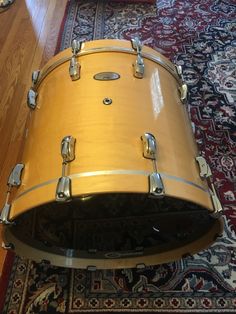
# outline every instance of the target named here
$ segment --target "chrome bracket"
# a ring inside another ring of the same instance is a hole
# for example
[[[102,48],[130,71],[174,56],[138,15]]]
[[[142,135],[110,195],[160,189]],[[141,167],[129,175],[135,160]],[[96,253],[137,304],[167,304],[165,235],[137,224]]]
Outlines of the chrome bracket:
[[[12,186],[15,186],[16,187],[21,185],[21,178],[22,172],[24,168],[24,164],[18,163],[20,164],[16,164],[16,166],[15,166],[10,174],[8,181],[8,186],[14,187]]]
[[[156,158],[157,150],[156,141],[155,137],[151,134],[150,133],[146,133],[140,138],[142,139],[143,147],[143,155],[145,158],[155,160]]]
[[[182,66],[178,65],[175,65],[176,71],[181,81],[181,85],[179,87],[180,98],[183,103],[185,103],[187,99],[188,91],[188,87],[184,80],[183,75]]]
[[[65,202],[70,200],[71,198],[71,180],[70,178],[65,176],[66,177],[63,177],[59,178],[57,185],[56,194],[56,201],[61,202]]]
[[[40,70],[35,70],[37,71],[33,71],[32,76],[32,84],[34,87],[37,83],[40,75]]]
[[[32,77],[32,86],[29,90],[27,96],[27,103],[29,108],[34,110],[35,109],[37,104],[36,103],[37,98],[38,94],[35,90],[35,86],[37,83],[40,75],[40,71],[38,70],[34,71],[33,70]]]
[[[82,44],[80,44],[82,43],[74,39],[72,42],[72,51],[73,55],[76,55],[80,52]]]
[[[75,143],[76,139],[71,136],[68,136],[64,137],[61,143],[61,153],[63,160],[63,162],[70,162],[74,160],[75,158]]]
[[[185,102],[187,98],[188,90],[187,84],[185,83],[183,83],[179,88],[180,98],[182,102]]]
[[[24,168],[24,164],[16,164],[9,176],[7,186],[8,184],[8,188],[6,197],[5,204],[1,212],[0,219],[0,223],[2,223],[6,225],[13,224],[15,223],[11,221],[8,219],[11,207],[11,204],[9,204],[9,200],[11,192],[12,187],[17,187],[21,185],[21,178],[22,172]]]
[[[156,197],[163,197],[164,195],[164,187],[162,179],[160,174],[155,172],[153,172],[149,177],[149,192],[151,196]]]
[[[133,69],[134,77],[139,78],[141,78],[140,79],[144,77],[144,73],[145,67],[144,62],[142,56],[142,44],[139,38],[136,37],[131,39],[132,48],[137,52],[137,58],[135,62],[134,64],[133,62]]]
[[[217,218],[221,216],[223,212],[223,208],[219,199],[213,183],[211,181],[211,185],[210,192],[211,198],[214,210],[214,212],[212,214],[213,217]]]
[[[1,212],[0,220],[0,224],[1,223],[5,225],[11,225],[15,223],[11,221],[9,221],[9,216],[11,208],[11,204],[9,204],[6,200],[6,202]]]
[[[72,80],[72,81],[76,81],[76,80],[80,79],[80,69],[81,67],[77,60],[78,54],[80,52],[81,48],[81,44],[79,41],[75,40],[73,40],[72,43],[72,54],[73,54],[70,61],[69,72],[70,76]]]
[[[34,109],[36,108],[36,100],[38,95],[37,92],[36,92],[31,88],[28,93],[27,98],[27,103],[29,107],[29,108]]]
[[[1,245],[3,249],[10,250],[14,250],[14,246],[13,243],[6,243],[2,242],[2,245]]]
[[[62,177],[60,177],[57,184],[56,193],[56,201],[61,202],[63,202],[70,201],[72,196],[71,189],[71,179],[66,175],[68,168],[67,170],[68,163],[74,160],[75,158],[75,143],[76,139],[71,136],[67,136],[62,139],[61,146],[61,155],[63,159],[62,166]]]
[[[141,136],[141,138],[143,145],[143,157],[149,159],[151,159],[153,164],[153,171],[154,172],[149,175],[149,193],[151,197],[156,197],[154,198],[160,197],[164,197],[165,193],[164,185],[161,176],[157,171],[157,145],[155,137],[150,133],[143,133],[145,134]]]
[[[177,74],[182,78],[183,71],[182,70],[182,66],[180,65],[175,65]]]
[[[205,158],[201,156],[197,156],[196,159],[196,160],[198,163],[200,171],[200,177],[203,178],[207,178],[212,176],[212,173],[210,167],[207,163]]]
[[[14,0],[0,0],[0,13],[4,11],[9,8],[10,5],[13,4]]]
[[[196,159],[197,162],[199,166],[199,171],[200,177],[207,180],[208,185],[214,211],[211,215],[216,218],[218,217],[222,214],[223,210],[223,208],[219,199],[217,195],[212,177],[212,172],[205,158],[201,156],[197,156]]]

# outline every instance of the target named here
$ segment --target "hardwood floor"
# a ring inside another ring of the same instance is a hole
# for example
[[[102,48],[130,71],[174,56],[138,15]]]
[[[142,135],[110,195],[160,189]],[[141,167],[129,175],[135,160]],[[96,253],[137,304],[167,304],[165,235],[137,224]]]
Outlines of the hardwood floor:
[[[0,209],[3,208],[6,195],[7,187],[6,183],[10,172],[17,162],[20,162],[20,157],[24,128],[29,110],[26,104],[27,94],[31,81],[31,74],[33,70],[40,69],[54,54],[55,49],[60,26],[64,13],[67,0],[16,0],[12,6],[7,10],[0,14],[0,117],[0,138],[1,142],[0,151]],[[5,257],[6,251],[0,248],[0,275]],[[2,242],[1,235],[0,242]]]

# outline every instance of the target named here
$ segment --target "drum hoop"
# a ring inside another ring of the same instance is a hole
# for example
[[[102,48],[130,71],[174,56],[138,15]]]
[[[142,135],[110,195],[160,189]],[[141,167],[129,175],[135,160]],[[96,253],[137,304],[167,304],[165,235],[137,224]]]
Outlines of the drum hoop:
[[[187,252],[189,254],[194,254],[206,248],[215,241],[216,236],[222,235],[223,231],[223,221],[222,217],[214,221],[211,229],[196,240],[167,252],[155,253],[151,253],[144,255],[140,255],[138,250],[136,255],[132,256],[127,256],[116,258],[108,258],[107,256],[103,258],[93,259],[93,256],[84,258],[85,257],[79,257],[73,256],[73,252],[69,250],[68,255],[55,253],[49,251],[41,251],[41,247],[33,247],[15,237],[14,234],[9,227],[5,227],[3,235],[5,241],[14,244],[17,253],[23,253],[29,258],[42,263],[42,252],[46,255],[46,260],[48,259],[52,265],[74,268],[79,266],[79,268],[89,269],[90,265],[91,270],[100,269],[107,269],[111,268],[115,269],[120,268],[132,268],[130,267],[142,268],[145,266],[160,264],[170,262],[169,254],[174,261],[174,256],[178,258],[183,258]],[[203,241],[205,245],[201,245]]]
[[[143,175],[148,177],[151,173],[146,171],[138,170],[104,170],[102,171],[95,171],[78,173],[69,175],[68,177],[72,179],[75,178],[90,177],[94,176],[111,175]],[[179,177],[164,173],[158,173],[160,174],[162,178],[166,178],[172,180],[173,180],[184,183],[188,185],[194,186],[196,188],[208,194],[209,194],[209,190],[191,181]],[[41,183],[30,188],[21,193],[17,196],[15,200],[19,199],[20,198],[26,194],[37,189],[50,184],[58,182],[59,178],[55,178]]]
[[[125,48],[117,47],[113,46],[115,47],[104,47],[94,48],[79,52],[77,56],[78,57],[97,53],[110,52],[120,52],[135,55],[137,54],[137,52],[129,48]],[[160,65],[168,71],[176,80],[181,87],[182,83],[180,78],[175,69],[170,66],[167,62],[161,59],[161,57],[155,56],[149,53],[143,52],[142,53],[142,57],[146,59],[150,60]],[[37,82],[34,86],[34,90],[36,91],[39,87],[43,80],[55,69],[61,65],[71,60],[71,56],[67,56],[69,57],[64,57],[58,60],[51,65],[42,72],[39,77]]]

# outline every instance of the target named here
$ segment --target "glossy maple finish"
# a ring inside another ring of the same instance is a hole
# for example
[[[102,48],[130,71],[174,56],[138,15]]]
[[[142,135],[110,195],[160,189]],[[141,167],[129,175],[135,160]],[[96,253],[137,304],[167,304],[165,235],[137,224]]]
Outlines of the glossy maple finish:
[[[97,48],[108,47],[132,48],[129,41],[103,40],[83,44],[82,53],[90,49],[94,49],[94,53],[79,56],[79,61],[81,68],[81,78],[76,81],[72,81],[68,73],[69,61],[63,63],[48,74],[42,81],[38,88],[37,108],[31,114],[23,155],[21,160],[25,165],[21,185],[18,190],[12,206],[10,217],[12,219],[28,209],[54,200],[57,182],[62,173],[62,158],[60,152],[60,144],[63,137],[70,135],[76,138],[75,155],[75,160],[70,163],[68,174],[72,179],[72,196],[110,192],[137,192],[148,193],[148,174],[153,172],[153,166],[151,161],[143,157],[141,137],[145,132],[154,134],[158,144],[158,154],[157,163],[158,171],[164,174],[163,179],[167,195],[176,197],[194,202],[212,210],[211,202],[206,185],[199,176],[199,170],[194,157],[198,155],[185,107],[180,101],[178,89],[179,84],[172,74],[155,62],[145,58],[145,75],[143,79],[138,79],[133,76],[132,65],[136,58],[134,54],[123,52],[96,52]],[[101,72],[114,72],[120,75],[120,79],[108,81],[99,81],[94,79],[94,75]],[[48,64],[42,69],[41,76],[51,66],[60,59],[71,56],[71,51],[68,49],[50,60]],[[151,54],[163,60],[175,71],[174,66],[166,59],[157,52],[145,46],[142,51]],[[112,99],[112,105],[104,105],[102,100],[107,97]],[[111,172],[133,172],[128,174],[123,173],[115,174]]]
[[[37,107],[30,111],[25,133],[23,153],[20,160],[25,166],[22,177],[22,183],[12,199],[12,206],[9,219],[14,219],[34,207],[54,201],[57,183],[62,174],[61,141],[64,137],[70,135],[76,138],[75,159],[69,163],[66,174],[72,179],[72,197],[105,193],[148,193],[148,175],[154,171],[152,161],[143,157],[141,136],[145,133],[151,133],[156,137],[158,146],[157,171],[162,174],[166,195],[195,203],[212,210],[211,200],[205,183],[199,176],[199,171],[195,158],[198,154],[185,106],[180,100],[178,89],[180,83],[175,72],[175,67],[161,55],[150,48],[144,47],[142,52],[152,55],[166,64],[170,71],[148,57],[144,57],[145,67],[145,74],[143,79],[134,78],[132,65],[136,59],[135,53],[126,50],[131,48],[130,41],[102,40],[83,44],[81,54],[78,59],[81,66],[81,78],[77,81],[72,81],[69,75],[69,61],[72,53],[69,48],[53,58],[42,68],[37,89]],[[43,258],[50,260],[53,265],[85,268],[89,265],[93,265],[93,259],[86,258],[80,259],[63,256],[28,245],[15,235],[6,227],[4,232],[7,242],[13,243],[18,254],[39,261]],[[208,246],[222,230],[222,220],[215,221],[206,234],[189,244],[160,254],[152,254],[145,259],[148,265],[178,259],[188,252],[192,254]],[[97,259],[95,265],[100,268],[134,267],[143,261],[143,258],[134,257],[120,260]],[[94,79],[95,75],[102,72],[119,73],[119,79],[99,81]],[[107,97],[112,99],[111,105],[105,105],[103,101]],[[51,70],[57,63],[65,59],[65,61]],[[102,46],[107,51],[97,52]],[[111,51],[115,46],[117,51]]]
[[[4,204],[7,188],[6,183],[10,172],[16,163],[21,161],[21,156],[23,140],[23,135],[25,128],[25,124],[29,111],[26,102],[26,97],[28,89],[31,83],[31,74],[33,70],[40,68],[54,55],[59,29],[65,9],[66,0],[27,0],[23,1],[16,1],[7,10],[0,14],[0,93],[1,97],[0,102],[0,136],[1,140],[0,167],[0,184],[1,188],[0,197],[0,209]],[[0,271],[5,258],[6,251],[0,248]]]

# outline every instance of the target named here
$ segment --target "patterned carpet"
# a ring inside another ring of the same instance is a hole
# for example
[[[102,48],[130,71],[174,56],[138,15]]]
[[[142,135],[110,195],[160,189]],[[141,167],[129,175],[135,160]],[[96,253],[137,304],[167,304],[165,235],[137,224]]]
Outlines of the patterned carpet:
[[[176,262],[142,269],[109,270],[92,272],[53,267],[16,258],[14,263],[5,303],[4,314],[25,314],[102,312],[177,313],[203,312],[214,313],[235,313],[236,309],[236,189],[236,30],[236,7],[231,0],[217,1],[204,0],[192,1],[158,0],[156,5],[116,3],[90,0],[78,1],[69,1],[58,47],[58,51],[69,47],[72,39],[89,40],[101,38],[123,38],[128,39],[138,34],[143,43],[157,50],[178,64],[183,66],[183,75],[190,89],[188,107],[191,119],[195,126],[195,134],[199,149],[211,165],[215,184],[224,208],[225,229],[223,236],[214,243],[210,248],[195,255]]]

